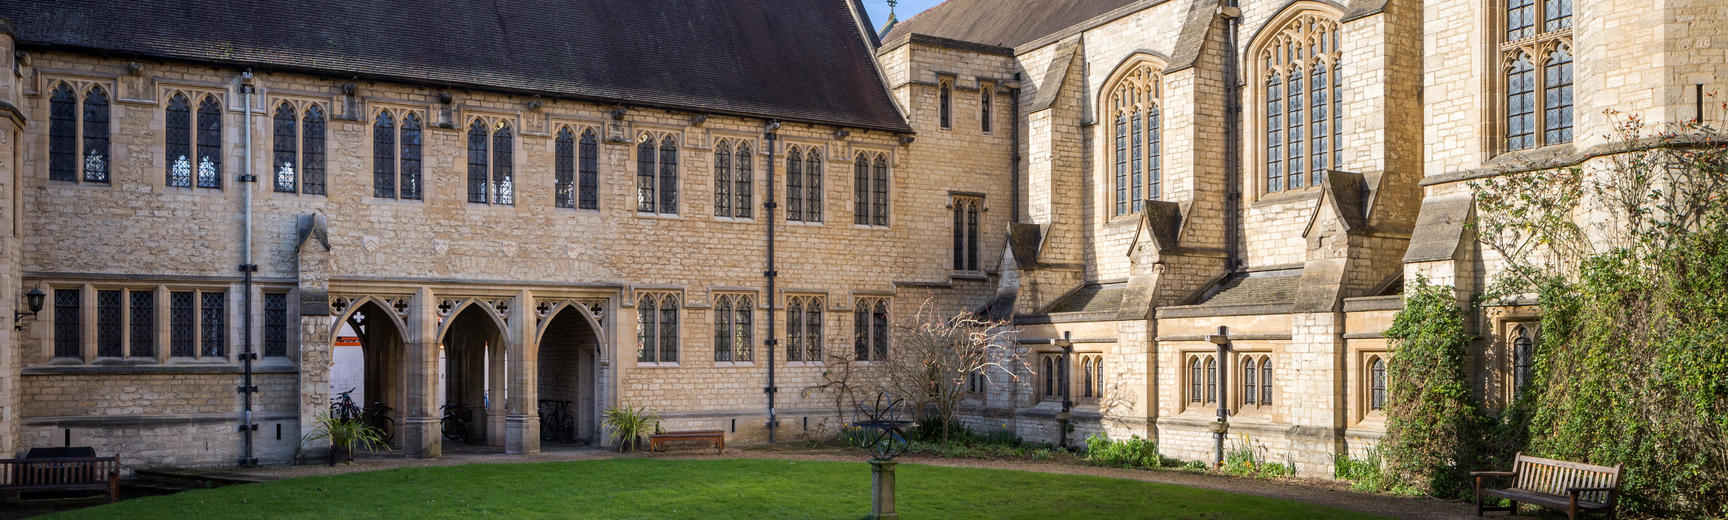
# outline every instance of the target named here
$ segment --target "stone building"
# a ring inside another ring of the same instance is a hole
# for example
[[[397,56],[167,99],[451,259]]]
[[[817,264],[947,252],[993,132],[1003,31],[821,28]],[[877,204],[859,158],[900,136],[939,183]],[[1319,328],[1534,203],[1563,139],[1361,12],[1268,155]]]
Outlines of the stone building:
[[[1514,172],[1601,164],[1627,148],[1611,141],[1610,108],[1662,123],[1702,118],[1719,126],[1727,113],[1699,113],[1698,94],[1728,87],[1728,13],[1717,0],[1647,2],[1546,0],[1424,2],[1409,0],[1291,1],[951,0],[890,27],[877,54],[891,87],[921,137],[910,148],[956,146],[977,131],[984,104],[1011,110],[1016,203],[990,313],[1012,319],[1032,357],[1018,378],[987,378],[968,418],[977,429],[1012,429],[1024,437],[1056,442],[1064,398],[1072,403],[1070,442],[1093,433],[1152,438],[1167,457],[1211,461],[1219,454],[1213,429],[1223,407],[1229,420],[1224,449],[1251,448],[1306,475],[1330,476],[1335,453],[1359,453],[1384,436],[1386,329],[1402,304],[1403,285],[1419,277],[1456,286],[1465,302],[1498,274],[1501,262],[1467,231],[1473,205],[1467,181]],[[1492,304],[1471,322],[1480,339],[1470,361],[1481,397],[1494,409],[1513,398],[1517,368],[1526,366],[1538,309],[1517,300]]]
[[[1400,306],[1403,282],[1419,275],[1475,291],[1498,265],[1468,235],[1468,179],[1602,158],[1609,106],[1668,121],[1694,116],[1691,84],[1728,85],[1728,17],[1715,0],[1256,1],[1190,0],[952,0],[877,33],[857,1],[749,2],[647,0],[546,5],[440,2],[408,14],[366,3],[156,0],[119,7],[103,2],[0,2],[4,142],[0,186],[10,230],[0,239],[0,314],[19,308],[34,288],[47,303],[0,340],[0,452],[71,443],[122,455],[128,465],[282,463],[322,455],[301,438],[330,403],[331,346],[345,326],[363,343],[365,399],[388,406],[398,454],[436,457],[447,445],[443,405],[463,417],[461,442],[515,454],[540,450],[540,400],[570,401],[579,442],[602,441],[597,418],[607,406],[648,406],[672,429],[720,429],[742,443],[830,435],[837,419],[830,396],[810,392],[834,357],[868,366],[892,352],[889,329],[927,302],[1013,320],[1033,370],[979,378],[972,425],[1054,442],[1064,394],[1074,402],[1072,440],[1094,432],[1155,438],[1167,456],[1210,460],[1219,401],[1229,412],[1231,442],[1251,441],[1305,474],[1330,475],[1333,453],[1363,449],[1381,437],[1386,327]],[[1481,321],[1480,390],[1493,403],[1510,398],[1511,334],[1535,335],[1528,306],[1506,308]]]

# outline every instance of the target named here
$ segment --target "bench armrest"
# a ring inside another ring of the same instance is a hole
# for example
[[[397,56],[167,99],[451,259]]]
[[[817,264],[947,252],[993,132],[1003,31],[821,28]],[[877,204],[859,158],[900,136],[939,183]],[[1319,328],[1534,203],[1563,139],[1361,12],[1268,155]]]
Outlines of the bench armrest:
[[[1469,476],[1475,477],[1476,476],[1516,476],[1516,471],[1473,471],[1469,472]]]

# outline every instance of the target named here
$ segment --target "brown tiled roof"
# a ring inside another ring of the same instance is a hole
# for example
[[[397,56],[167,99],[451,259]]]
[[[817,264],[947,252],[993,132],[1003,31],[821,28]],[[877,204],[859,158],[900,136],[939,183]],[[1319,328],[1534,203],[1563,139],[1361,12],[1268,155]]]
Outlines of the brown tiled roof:
[[[0,0],[0,15],[14,24],[21,47],[76,49],[118,56],[144,56],[493,90],[903,132],[912,131],[894,105],[873,62],[871,50],[847,0],[751,1],[725,0],[630,0],[626,1],[470,0],[405,1],[401,0]]]
[[[983,44],[1012,47],[1027,43],[1131,3],[1136,0],[948,0],[897,24],[881,39],[886,42],[908,34],[921,34]]]

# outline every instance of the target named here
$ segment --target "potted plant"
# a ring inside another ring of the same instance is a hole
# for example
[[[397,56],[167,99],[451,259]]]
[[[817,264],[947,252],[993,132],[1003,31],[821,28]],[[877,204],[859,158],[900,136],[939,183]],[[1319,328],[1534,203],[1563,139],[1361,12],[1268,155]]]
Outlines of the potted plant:
[[[604,426],[616,434],[618,441],[619,452],[629,451],[638,448],[642,440],[642,435],[658,429],[659,417],[645,407],[632,408],[627,403],[623,406],[609,408],[604,411]]]
[[[303,442],[325,439],[329,439],[331,446],[331,466],[339,461],[345,464],[352,462],[355,448],[361,448],[372,452],[378,449],[389,450],[389,446],[384,440],[383,432],[357,418],[347,418],[333,417],[328,414],[320,414],[316,419],[317,427],[303,438]]]

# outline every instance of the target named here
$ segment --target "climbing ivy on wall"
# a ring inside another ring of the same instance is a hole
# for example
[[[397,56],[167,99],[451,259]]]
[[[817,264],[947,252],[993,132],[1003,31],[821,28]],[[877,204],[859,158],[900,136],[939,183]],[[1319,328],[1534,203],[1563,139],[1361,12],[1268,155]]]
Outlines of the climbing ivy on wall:
[[[1464,317],[1454,288],[1430,283],[1420,277],[1407,288],[1407,301],[1386,333],[1395,345],[1387,370],[1388,399],[1387,410],[1387,436],[1380,446],[1390,471],[1421,491],[1442,496],[1455,495],[1463,490],[1465,473],[1477,462],[1483,423],[1478,405],[1472,395],[1465,364],[1471,338],[1464,328]]]

